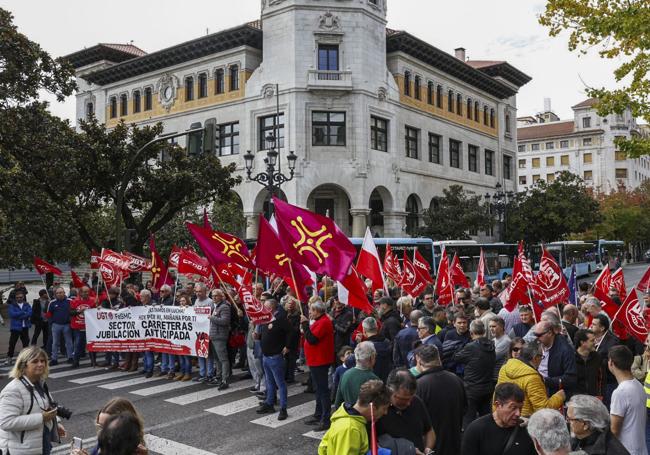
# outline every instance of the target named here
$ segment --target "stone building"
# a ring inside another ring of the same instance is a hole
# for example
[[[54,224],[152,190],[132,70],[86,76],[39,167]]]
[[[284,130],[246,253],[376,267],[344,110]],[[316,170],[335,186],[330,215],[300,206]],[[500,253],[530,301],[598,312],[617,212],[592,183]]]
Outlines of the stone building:
[[[100,44],[67,56],[76,69],[78,82],[77,111],[79,118],[91,112],[110,127],[121,121],[143,125],[163,121],[166,132],[183,132],[193,123],[215,118],[218,124],[218,151],[224,164],[235,162],[240,175],[246,176],[243,154],[249,150],[255,154],[254,173],[264,169],[265,152],[274,144],[265,138],[277,126],[281,166],[286,171],[289,150],[298,156],[295,178],[281,187],[287,201],[331,216],[348,235],[362,236],[368,224],[376,235],[402,237],[411,234],[421,221],[420,213],[450,184],[460,184],[479,195],[493,191],[498,182],[507,190],[516,190],[516,92],[531,78],[504,61],[467,61],[462,47],[452,56],[404,31],[386,28],[387,0],[263,0],[259,20],[147,54],[132,45]],[[258,183],[246,181],[235,189],[248,222],[246,237],[256,238],[257,217],[268,202],[267,193]]]

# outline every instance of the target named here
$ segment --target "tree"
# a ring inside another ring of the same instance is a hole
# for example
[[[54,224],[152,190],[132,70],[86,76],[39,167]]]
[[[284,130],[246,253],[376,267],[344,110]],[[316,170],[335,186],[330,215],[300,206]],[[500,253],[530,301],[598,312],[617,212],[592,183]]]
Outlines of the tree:
[[[443,196],[434,197],[431,208],[423,211],[424,226],[419,229],[419,235],[431,238],[435,240],[449,240],[454,239],[461,240],[470,238],[470,231],[487,231],[493,224],[487,208],[482,202],[482,197],[465,191],[461,185],[452,185],[443,190]]]
[[[547,243],[564,239],[571,233],[582,232],[595,225],[600,221],[599,205],[585,186],[581,178],[569,172],[565,171],[557,175],[556,179],[550,183],[540,180],[526,192],[519,193],[507,208],[508,227],[507,232],[507,241],[514,242],[524,239],[527,244],[533,244],[543,242]]]
[[[571,51],[579,49],[582,54],[598,46],[601,58],[617,59],[623,62],[614,72],[616,82],[626,81],[626,85],[614,90],[608,90],[604,88],[587,88],[588,96],[599,99],[598,108],[599,115],[607,115],[613,113],[621,113],[629,107],[634,117],[641,117],[650,123],[650,81],[647,74],[650,69],[650,43],[648,31],[650,20],[650,0],[548,0],[545,12],[538,18],[541,24],[548,27],[551,36],[556,36],[565,31],[570,31],[568,46]],[[617,139],[617,146],[631,157],[636,157],[650,154],[650,138],[634,137],[629,140]]]

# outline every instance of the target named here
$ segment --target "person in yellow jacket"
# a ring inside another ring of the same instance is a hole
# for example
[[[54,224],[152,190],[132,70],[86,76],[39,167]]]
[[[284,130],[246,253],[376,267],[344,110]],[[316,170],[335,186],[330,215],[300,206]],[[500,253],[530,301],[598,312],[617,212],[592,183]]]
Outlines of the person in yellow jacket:
[[[521,412],[522,417],[528,417],[538,410],[545,408],[558,409],[564,404],[566,397],[564,390],[560,390],[549,398],[544,384],[544,380],[537,370],[542,358],[542,349],[540,344],[536,340],[526,344],[520,352],[520,357],[517,359],[509,359],[503,366],[499,372],[497,385],[503,383],[513,383],[519,386],[525,392],[525,399],[523,408]]]
[[[370,380],[361,385],[358,398],[355,404],[343,403],[330,418],[331,426],[323,438],[318,448],[318,455],[365,455],[368,451],[370,446],[366,428],[366,424],[371,421],[371,403],[374,408],[374,420],[376,421],[386,414],[390,403],[391,393],[381,380]]]

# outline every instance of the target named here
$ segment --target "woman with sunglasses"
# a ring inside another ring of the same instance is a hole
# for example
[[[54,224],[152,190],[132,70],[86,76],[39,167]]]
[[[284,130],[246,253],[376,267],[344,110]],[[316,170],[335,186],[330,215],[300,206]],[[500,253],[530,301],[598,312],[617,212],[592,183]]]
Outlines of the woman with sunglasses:
[[[520,353],[525,343],[524,339],[520,337],[516,337],[511,340],[508,355],[508,359],[514,358],[517,359],[520,357]]]

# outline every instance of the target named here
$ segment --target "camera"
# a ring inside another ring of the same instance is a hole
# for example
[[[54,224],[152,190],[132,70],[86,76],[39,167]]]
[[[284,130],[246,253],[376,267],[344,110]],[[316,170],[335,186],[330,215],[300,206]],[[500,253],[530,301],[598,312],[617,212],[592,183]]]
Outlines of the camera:
[[[72,411],[65,407],[60,405],[56,402],[52,402],[52,407],[57,409],[57,416],[63,418],[67,420],[69,420],[73,414]]]

